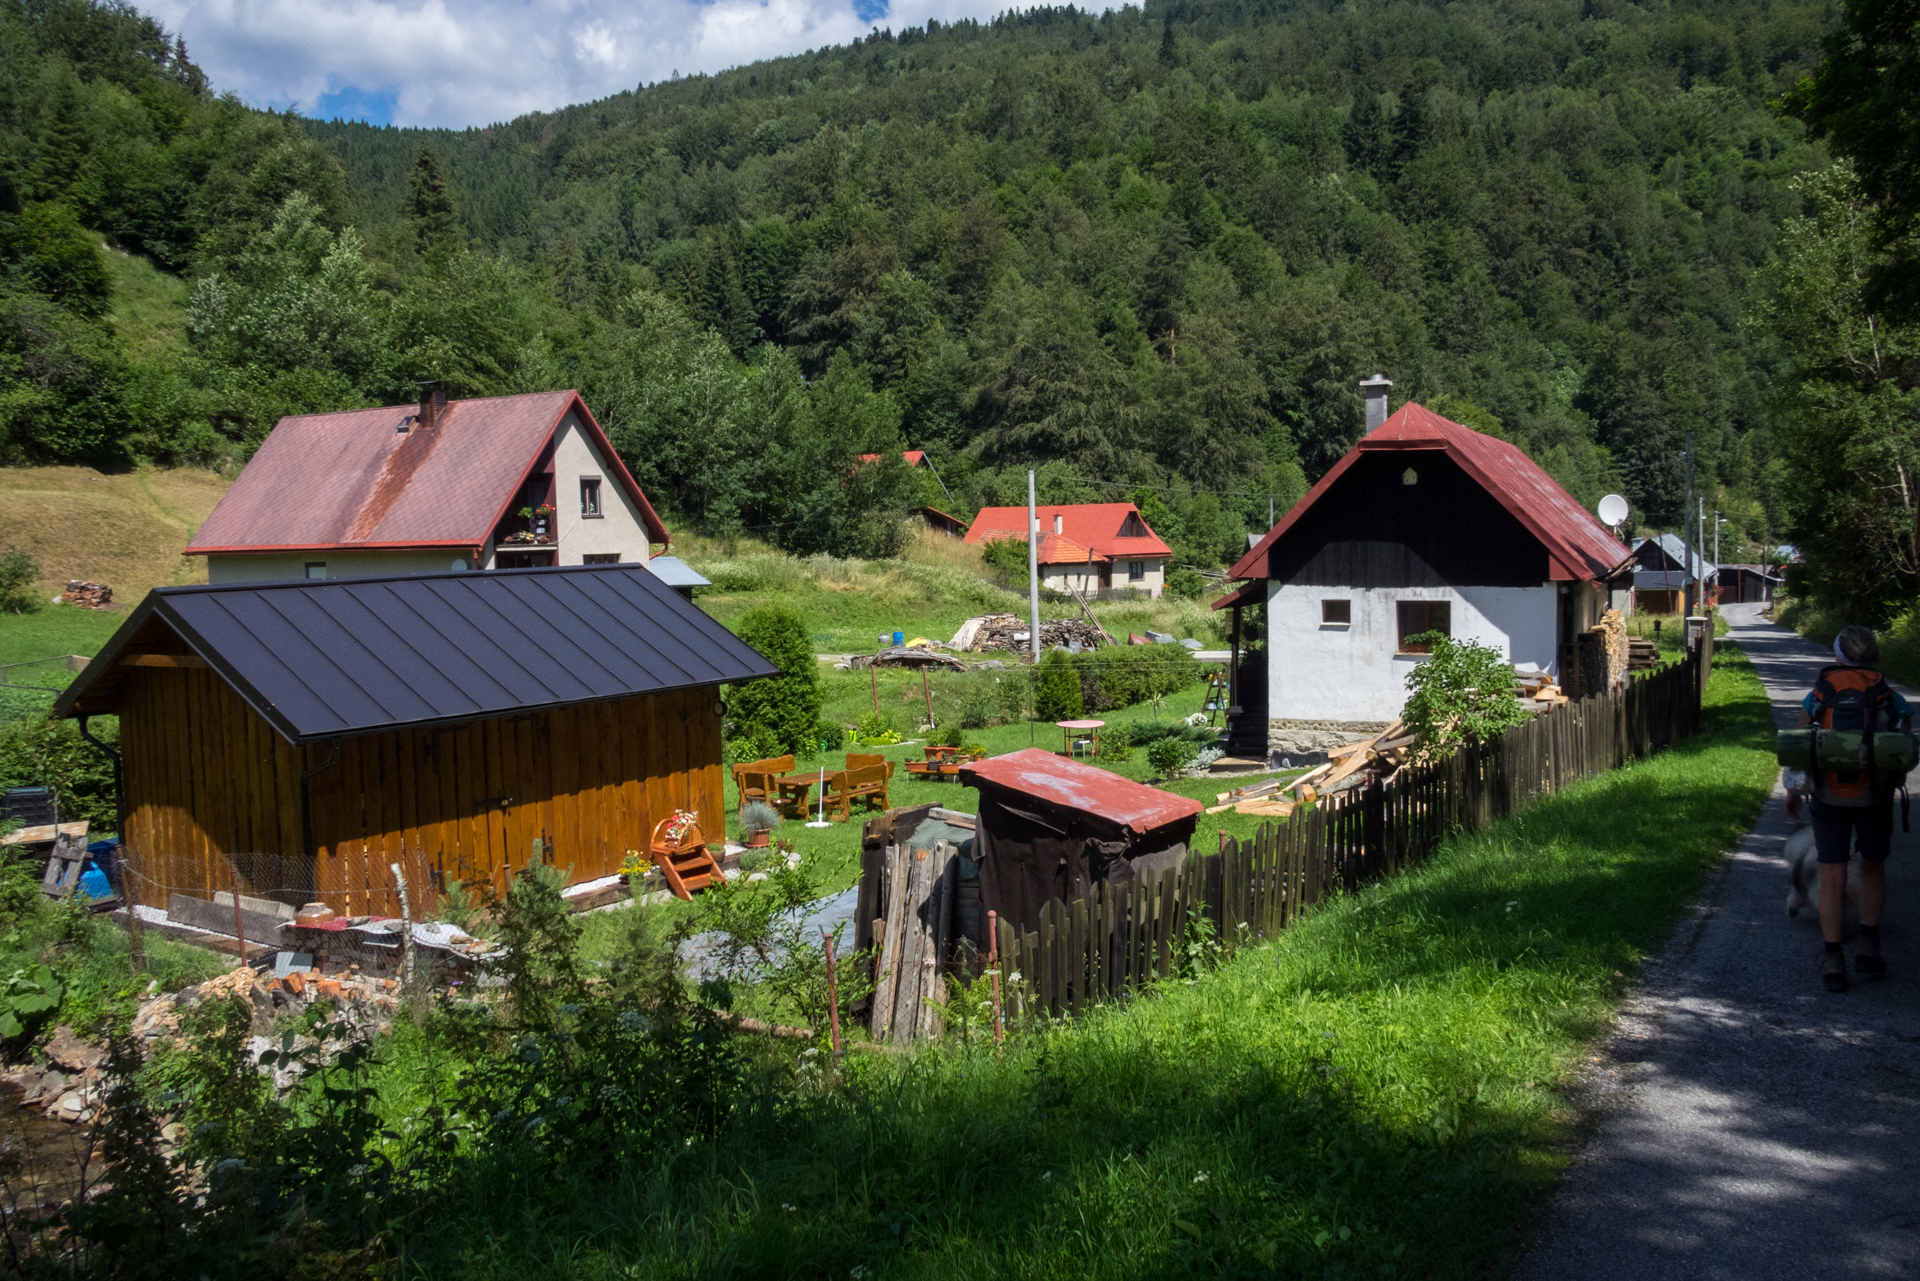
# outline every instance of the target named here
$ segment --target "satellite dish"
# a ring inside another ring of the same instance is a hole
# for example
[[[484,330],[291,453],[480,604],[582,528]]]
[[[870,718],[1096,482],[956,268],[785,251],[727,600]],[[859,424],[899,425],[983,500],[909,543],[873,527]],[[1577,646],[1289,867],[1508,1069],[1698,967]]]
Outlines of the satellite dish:
[[[1601,521],[1610,527],[1616,528],[1631,514],[1628,501],[1618,494],[1608,494],[1602,498],[1598,505],[1598,514]]]

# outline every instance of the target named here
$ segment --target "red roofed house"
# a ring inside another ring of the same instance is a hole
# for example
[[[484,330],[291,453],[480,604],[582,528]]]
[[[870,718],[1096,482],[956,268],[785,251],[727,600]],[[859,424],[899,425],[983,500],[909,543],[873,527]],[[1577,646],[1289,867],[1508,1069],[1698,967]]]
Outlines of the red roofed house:
[[[1166,566],[1172,550],[1149,528],[1132,503],[1040,506],[1035,510],[1040,529],[1038,560],[1042,586],[1089,595],[1097,592],[1131,588],[1156,598],[1164,591]],[[965,537],[967,542],[980,543],[1000,538],[1026,539],[1027,507],[986,507],[977,514]]]
[[[1426,658],[1428,647],[1409,638],[1432,630],[1493,645],[1512,662],[1558,673],[1563,649],[1609,607],[1608,586],[1632,572],[1629,549],[1516,446],[1461,426],[1411,402],[1387,417],[1387,379],[1377,376],[1364,384],[1369,432],[1230,571],[1244,586],[1214,607],[1265,609],[1264,672],[1239,671],[1234,701],[1265,725],[1236,724],[1236,744],[1263,730],[1269,752],[1314,752],[1386,727],[1406,702],[1406,674]]]
[[[288,417],[277,424],[185,551],[207,557],[209,580],[216,584],[600,563],[647,563],[653,544],[667,544],[669,533],[576,391],[555,392],[450,402],[439,394],[412,405]]]

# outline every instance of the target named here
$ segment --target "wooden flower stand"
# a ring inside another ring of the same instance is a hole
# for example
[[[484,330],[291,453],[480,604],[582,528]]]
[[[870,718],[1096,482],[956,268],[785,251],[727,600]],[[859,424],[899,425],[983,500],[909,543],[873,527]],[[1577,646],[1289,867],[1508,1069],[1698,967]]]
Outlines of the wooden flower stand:
[[[723,879],[719,864],[708,850],[698,826],[692,827],[676,843],[665,839],[664,830],[672,819],[664,819],[654,828],[650,842],[650,854],[670,889],[678,899],[690,901],[692,891],[702,889]]]

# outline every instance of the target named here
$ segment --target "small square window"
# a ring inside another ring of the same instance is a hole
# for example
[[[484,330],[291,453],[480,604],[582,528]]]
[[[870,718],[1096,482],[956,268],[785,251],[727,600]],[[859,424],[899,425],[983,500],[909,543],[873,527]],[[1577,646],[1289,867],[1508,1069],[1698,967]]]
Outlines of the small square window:
[[[583,565],[609,565],[621,563],[621,556],[617,553],[590,553],[583,556]]]
[[[1135,560],[1128,562],[1128,581],[1143,581],[1145,577],[1145,561]]]
[[[1322,603],[1322,625],[1351,625],[1351,601],[1346,599],[1324,599]]]
[[[1414,641],[1409,638],[1436,633],[1450,637],[1451,603],[1447,601],[1399,601],[1397,605],[1398,636],[1396,652],[1415,654],[1432,653],[1431,640]]]
[[[310,580],[325,580],[327,576],[327,562],[305,562],[305,577]]]
[[[601,478],[588,478],[582,477],[580,483],[581,513],[583,517],[597,517],[602,515],[601,502]]]

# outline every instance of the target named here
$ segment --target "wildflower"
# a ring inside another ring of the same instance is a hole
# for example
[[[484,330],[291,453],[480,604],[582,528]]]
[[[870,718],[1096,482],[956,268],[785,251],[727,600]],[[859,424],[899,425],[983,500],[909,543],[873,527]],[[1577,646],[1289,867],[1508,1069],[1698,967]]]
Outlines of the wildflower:
[[[1208,1181],[1209,1175],[1207,1171],[1201,1171],[1193,1177],[1192,1183],[1197,1185]]]
[[[1518,905],[1518,901],[1511,901],[1506,904],[1505,911],[1510,912]]]
[[[797,1207],[791,1204],[783,1203],[781,1208],[785,1211],[790,1212],[796,1212]]]

